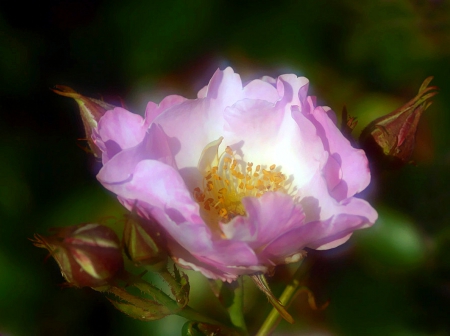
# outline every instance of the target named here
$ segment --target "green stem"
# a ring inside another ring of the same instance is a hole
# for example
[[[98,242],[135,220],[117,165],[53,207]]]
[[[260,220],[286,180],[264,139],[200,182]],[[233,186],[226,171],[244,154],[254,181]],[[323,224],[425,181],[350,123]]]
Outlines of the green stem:
[[[234,296],[232,304],[227,308],[229,313],[230,319],[233,325],[241,331],[247,334],[247,330],[245,321],[243,313],[243,297],[244,293],[243,286],[243,278],[242,276],[237,279],[238,284],[234,291]]]
[[[223,324],[200,313],[189,306],[185,306],[183,309],[176,313],[176,315],[186,318],[187,320],[200,322],[214,325],[223,326]]]
[[[308,265],[303,265],[305,267],[301,267],[303,262],[301,262],[297,270],[293,276],[290,282],[286,287],[279,299],[282,305],[287,308],[291,302],[297,291],[300,285],[300,281],[299,279],[303,277],[313,264],[314,260],[313,258],[309,258]],[[257,336],[265,336],[269,335],[276,327],[279,323],[281,319],[279,312],[273,307],[268,316],[260,328],[256,335]]]

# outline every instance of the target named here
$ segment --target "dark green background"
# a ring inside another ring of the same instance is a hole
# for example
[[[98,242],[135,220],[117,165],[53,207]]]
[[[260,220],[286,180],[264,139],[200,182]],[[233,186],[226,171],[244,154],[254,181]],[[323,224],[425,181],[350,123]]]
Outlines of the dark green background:
[[[280,325],[278,335],[296,335],[301,330],[316,335],[450,335],[450,157],[449,141],[450,113],[450,7],[448,1],[379,0],[375,1],[205,1],[65,1],[37,2],[30,5],[19,1],[0,4],[0,156],[0,335],[177,335],[181,318],[146,323],[133,320],[115,311],[101,295],[89,289],[64,289],[59,286],[63,281],[53,260],[44,261],[47,252],[33,247],[28,238],[53,226],[72,225],[120,214],[122,210],[113,197],[105,192],[95,180],[99,165],[79,148],[77,139],[84,136],[76,106],[71,100],[53,94],[49,88],[56,84],[68,85],[88,96],[102,97],[116,104],[122,98],[130,110],[143,114],[147,100],[159,101],[167,93],[177,93],[192,98],[218,67],[232,66],[246,80],[268,74],[295,73],[311,80],[311,92],[319,97],[319,102],[340,111],[343,105],[361,120],[356,133],[369,121],[400,106],[414,96],[422,81],[431,74],[441,91],[423,117],[419,128],[415,157],[416,165],[378,177],[365,194],[380,211],[380,221],[371,229],[356,234],[348,243],[334,250],[321,253],[308,281],[319,302],[331,301],[326,311],[312,312],[301,295],[290,310],[297,322],[294,326]],[[248,285],[247,310],[250,330],[254,332],[270,309],[266,299]],[[201,310],[221,312],[211,295],[201,290],[205,280],[191,274],[194,289],[192,304]],[[287,281],[288,270],[282,268],[273,280],[274,291],[283,289],[274,282]]]

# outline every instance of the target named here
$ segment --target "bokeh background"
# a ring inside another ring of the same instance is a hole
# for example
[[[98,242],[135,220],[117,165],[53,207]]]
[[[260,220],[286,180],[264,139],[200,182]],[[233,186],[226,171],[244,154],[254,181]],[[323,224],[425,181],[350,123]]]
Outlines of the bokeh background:
[[[75,103],[48,90],[55,84],[67,85],[88,96],[101,98],[116,104],[122,100],[130,110],[143,114],[148,99],[157,102],[167,93],[177,93],[194,99],[197,90],[203,87],[216,69],[231,66],[247,80],[264,75],[295,73],[310,78],[312,92],[338,113],[345,104],[349,113],[360,118],[356,134],[371,120],[400,106],[414,96],[423,80],[432,74],[441,91],[423,117],[418,131],[415,164],[377,177],[365,194],[380,212],[380,221],[372,228],[355,234],[349,242],[334,250],[316,253],[317,260],[307,280],[319,304],[329,300],[330,306],[322,311],[311,311],[304,295],[299,295],[290,310],[297,322],[292,327],[283,322],[275,335],[407,335],[450,335],[450,112],[450,4],[447,0],[305,1],[174,0],[166,1],[121,1],[55,0],[33,2],[5,1],[0,4],[0,315],[0,335],[178,335],[183,318],[173,317],[153,322],[140,322],[115,311],[103,296],[89,289],[61,288],[63,281],[54,260],[45,261],[46,251],[35,248],[29,240],[36,233],[45,234],[48,228],[98,220],[107,216],[120,216],[123,211],[113,197],[102,189],[95,179],[99,164],[78,146],[84,134]],[[247,281],[246,310],[250,330],[254,332],[270,309],[266,299]],[[192,306],[220,316],[223,312],[200,276],[189,272],[192,282]],[[281,291],[291,269],[282,267],[271,281],[276,294]]]

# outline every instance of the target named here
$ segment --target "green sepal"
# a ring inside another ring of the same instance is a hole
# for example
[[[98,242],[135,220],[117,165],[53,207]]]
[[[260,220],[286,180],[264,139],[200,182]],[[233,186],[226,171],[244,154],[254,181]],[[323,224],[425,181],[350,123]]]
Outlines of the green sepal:
[[[156,223],[150,220],[145,221],[137,216],[134,209],[131,214],[126,217],[123,234],[123,244],[125,253],[132,262],[137,266],[148,266],[153,271],[158,271],[166,267],[167,259],[167,255],[163,247],[165,245],[163,241],[164,240],[159,228]]]
[[[189,280],[187,275],[179,271],[174,263],[174,277],[176,285],[168,283],[169,285],[178,305],[182,308],[188,304],[189,300],[190,287]]]

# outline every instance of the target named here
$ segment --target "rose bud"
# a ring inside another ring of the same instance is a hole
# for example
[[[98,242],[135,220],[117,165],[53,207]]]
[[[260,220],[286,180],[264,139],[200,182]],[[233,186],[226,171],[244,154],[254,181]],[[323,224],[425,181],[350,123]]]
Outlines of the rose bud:
[[[119,239],[113,230],[105,226],[93,223],[61,228],[54,228],[55,235],[45,237],[35,234],[34,246],[48,249],[57,262],[61,270],[63,276],[69,284],[78,287],[98,287],[107,284],[123,267],[123,259],[121,251]]]
[[[144,222],[144,220],[135,215],[129,215],[125,223],[123,236],[124,248],[125,252],[131,261],[137,266],[146,265],[152,265],[157,266],[161,263],[164,268],[166,264],[167,255],[161,247],[163,242],[161,233],[156,224],[150,221]]]
[[[71,88],[66,86],[60,85],[56,85],[53,91],[58,94],[67,97],[73,98],[78,103],[80,111],[81,118],[85,129],[86,139],[89,145],[91,151],[97,158],[101,157],[101,151],[99,147],[94,142],[92,139],[92,132],[97,126],[99,119],[104,115],[107,110],[111,110],[115,108],[115,106],[93,98],[85,97],[75,91]]]
[[[428,77],[421,86],[417,95],[411,100],[403,106],[384,116],[376,119],[366,126],[362,132],[359,139],[360,146],[364,149],[372,164],[381,168],[398,168],[409,162],[413,153],[417,128],[421,115],[432,103],[429,99],[438,93],[435,90],[439,89],[435,86],[427,87],[434,77]]]

